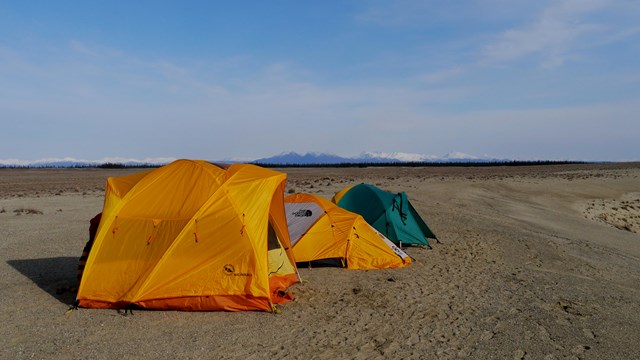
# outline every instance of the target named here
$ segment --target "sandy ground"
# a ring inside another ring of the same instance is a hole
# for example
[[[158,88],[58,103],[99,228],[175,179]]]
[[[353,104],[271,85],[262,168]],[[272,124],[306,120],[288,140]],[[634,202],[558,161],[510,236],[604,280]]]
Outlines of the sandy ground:
[[[431,249],[410,248],[406,251],[416,260],[409,268],[360,272],[332,268],[300,269],[305,282],[291,288],[297,300],[282,306],[282,314],[255,312],[232,313],[220,312],[195,313],[134,310],[134,316],[123,316],[113,310],[82,309],[64,316],[75,295],[56,290],[75,285],[76,263],[87,238],[89,218],[101,210],[105,177],[127,174],[138,170],[71,169],[59,170],[0,170],[0,358],[272,358],[361,359],[382,358],[611,359],[640,359],[640,164],[618,164],[489,168],[369,168],[347,169],[284,169],[289,175],[287,192],[310,192],[330,198],[334,192],[354,183],[369,182],[391,191],[404,191],[442,241]]]

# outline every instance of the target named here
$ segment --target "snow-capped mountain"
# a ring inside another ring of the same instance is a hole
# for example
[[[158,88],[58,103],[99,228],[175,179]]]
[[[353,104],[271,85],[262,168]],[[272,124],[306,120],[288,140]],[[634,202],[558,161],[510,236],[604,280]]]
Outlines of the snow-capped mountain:
[[[288,152],[266,158],[257,159],[253,163],[262,164],[301,165],[310,164],[332,164],[355,163],[384,163],[407,162],[479,162],[501,161],[501,160],[485,156],[481,157],[460,152],[452,152],[441,157],[432,155],[427,155],[415,153],[394,152],[390,153],[382,152],[364,152],[356,157],[344,157],[332,154],[318,153],[312,153],[300,154],[293,152]]]
[[[390,153],[380,152],[364,152],[358,158],[363,161],[370,160],[389,162],[399,161],[400,162],[416,162],[433,161],[438,159],[438,156],[420,154],[414,153],[394,152]]]
[[[475,160],[480,159],[480,158],[474,155],[472,155],[460,152],[452,152],[443,156],[442,159],[455,160]]]
[[[336,164],[353,162],[353,159],[342,157],[337,155],[321,153],[312,153],[300,154],[293,152],[286,152],[288,153],[283,153],[270,157],[253,160],[253,163],[260,164],[304,165],[307,164]]]
[[[164,165],[177,159],[169,157],[153,158],[147,158],[141,159],[117,157],[109,157],[98,160],[91,160],[77,159],[70,157],[66,157],[64,158],[47,158],[35,160],[1,159],[0,160],[0,167],[85,167],[98,166],[106,164],[120,164],[126,166],[155,165]]]

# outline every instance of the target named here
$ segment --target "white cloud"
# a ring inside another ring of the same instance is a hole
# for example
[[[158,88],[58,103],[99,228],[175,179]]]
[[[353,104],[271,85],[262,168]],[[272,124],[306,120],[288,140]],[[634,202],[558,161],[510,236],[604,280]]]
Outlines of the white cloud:
[[[74,51],[80,54],[93,57],[96,57],[100,54],[95,49],[91,49],[81,42],[77,40],[71,40],[69,43],[70,48]]]
[[[471,67],[474,62],[484,66],[508,63],[525,59],[548,68],[559,67],[570,61],[582,60],[589,49],[637,35],[640,18],[640,2],[633,0],[546,0],[534,1],[478,0],[461,1],[403,0],[399,1],[373,1],[367,9],[356,17],[363,24],[404,29],[436,29],[443,34],[442,39],[447,44],[456,43],[462,45],[464,49],[447,49],[450,55],[457,51],[458,57],[452,58],[459,63],[451,63],[451,68]],[[450,76],[445,72],[433,74],[433,80],[429,75],[424,79],[428,82],[439,81],[439,76]],[[434,39],[425,39],[426,46],[433,50]],[[478,59],[470,61],[468,53],[475,53]],[[435,51],[446,49],[441,44]],[[430,59],[438,55],[426,54]]]
[[[581,47],[593,45],[594,38],[599,38],[614,31],[619,30],[616,23],[604,24],[592,18],[609,9],[616,3],[609,0],[563,0],[550,5],[525,24],[504,31],[492,42],[485,46],[482,52],[482,62],[486,64],[503,63],[531,56],[536,56],[542,65],[548,67],[556,67],[562,65],[569,59],[575,56],[574,52]]]
[[[456,66],[454,67],[433,72],[432,72],[422,76],[421,79],[425,82],[430,84],[441,83],[446,81],[460,76],[465,73],[468,69],[462,66]]]

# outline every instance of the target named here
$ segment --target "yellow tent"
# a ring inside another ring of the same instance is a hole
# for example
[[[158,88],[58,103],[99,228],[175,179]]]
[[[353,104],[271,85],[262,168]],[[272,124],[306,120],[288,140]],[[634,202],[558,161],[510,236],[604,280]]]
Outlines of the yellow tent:
[[[102,218],[84,270],[77,297],[79,306],[97,308],[126,308],[132,306],[155,309],[200,310],[273,310],[273,304],[288,301],[291,297],[283,291],[299,279],[291,251],[283,203],[286,174],[251,165],[235,164],[225,170],[204,161],[179,160],[160,168],[128,176],[108,179]]]
[[[285,207],[290,238],[295,259],[299,262],[305,262],[336,263],[343,267],[351,269],[372,269],[405,267],[411,263],[411,258],[383,235],[373,228],[359,215],[346,210],[321,197],[308,194],[295,194],[285,198]]]

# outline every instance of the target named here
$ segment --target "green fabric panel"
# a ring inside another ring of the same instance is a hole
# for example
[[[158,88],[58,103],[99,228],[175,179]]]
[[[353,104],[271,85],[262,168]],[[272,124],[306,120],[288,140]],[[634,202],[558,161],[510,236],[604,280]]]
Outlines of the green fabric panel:
[[[338,202],[338,206],[359,214],[371,225],[397,245],[401,240],[403,244],[412,244],[429,245],[427,238],[437,238],[409,202],[405,192],[396,194],[387,192],[369,184],[359,184],[350,189]]]
[[[384,215],[386,207],[384,202],[379,195],[378,189],[366,184],[359,184],[350,189],[340,200],[337,205],[352,212],[359,214],[370,224],[377,222],[380,217]]]
[[[429,245],[423,234],[419,226],[409,211],[408,201],[405,193],[399,193],[394,196],[394,201],[392,202],[392,206],[387,209],[387,213],[390,220],[396,233],[397,240],[394,242],[399,243],[400,241],[404,244],[412,244]]]
[[[383,234],[390,240],[395,243],[397,243],[397,235],[394,227],[390,224],[387,216],[387,212],[384,212],[382,216],[376,221],[374,223],[370,223],[370,225]]]
[[[412,205],[409,202],[410,212],[411,214],[414,218],[417,223],[420,227],[425,237],[433,239],[437,239],[437,237],[436,236],[420,216]]]

